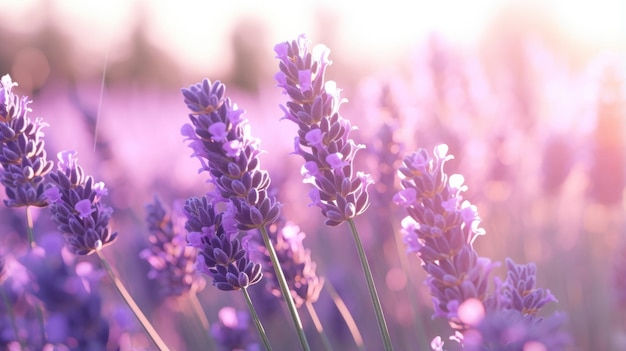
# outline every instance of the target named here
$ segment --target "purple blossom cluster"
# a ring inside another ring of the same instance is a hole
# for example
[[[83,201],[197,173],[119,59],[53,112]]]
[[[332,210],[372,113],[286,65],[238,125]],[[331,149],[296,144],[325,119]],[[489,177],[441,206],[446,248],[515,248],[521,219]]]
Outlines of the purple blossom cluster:
[[[112,243],[117,237],[117,233],[111,231],[109,225],[112,209],[100,200],[109,193],[103,182],[95,182],[92,176],[86,175],[81,167],[77,163],[76,152],[72,151],[59,152],[58,169],[48,175],[50,184],[45,193],[46,200],[48,201],[53,220],[58,226],[58,230],[64,235],[69,250],[78,255],[88,255],[101,248]]]
[[[444,163],[452,158],[447,153],[447,145],[440,145],[435,149],[433,159],[429,156],[426,150],[422,149],[406,157],[399,171],[402,175],[401,183],[403,188],[394,198],[395,203],[406,208],[409,215],[402,222],[403,236],[408,252],[416,253],[422,261],[424,270],[428,273],[428,284],[431,289],[435,311],[434,317],[443,317],[459,323],[457,311],[459,304],[470,298],[475,298],[486,303],[488,299],[489,274],[495,266],[489,259],[478,256],[472,245],[477,236],[484,234],[484,230],[479,227],[479,218],[475,207],[467,201],[462,201],[461,193],[466,189],[462,176],[456,175],[449,178],[443,169]]]
[[[497,278],[493,280],[494,289],[490,290],[491,272],[497,265],[484,257],[480,257],[473,247],[474,239],[486,233],[479,226],[480,219],[476,207],[462,197],[462,192],[466,190],[462,176],[457,174],[448,177],[444,169],[444,163],[452,158],[445,143],[435,147],[432,158],[425,149],[421,149],[405,158],[399,170],[402,188],[394,197],[395,202],[406,209],[408,216],[402,220],[403,237],[409,253],[417,253],[428,276],[427,281],[432,297],[435,310],[434,317],[445,317],[453,328],[464,333],[460,341],[471,350],[520,350],[534,342],[550,350],[564,350],[570,342],[567,334],[562,331],[564,320],[559,314],[545,320],[535,316],[547,302],[557,301],[550,291],[536,287],[536,266],[532,263],[521,265],[508,258],[506,264],[508,270],[506,279],[502,282]],[[468,301],[476,301],[478,307],[467,307]]]
[[[103,300],[100,291],[98,282],[103,273],[97,270],[88,262],[77,263],[72,256],[62,256],[63,242],[61,236],[49,235],[38,242],[39,246],[20,260],[26,268],[31,280],[27,290],[32,295],[40,301],[46,312],[45,331],[48,347],[53,344],[55,349],[64,347],[68,350],[106,350],[109,336],[109,323],[102,313]],[[29,336],[30,341],[36,338]],[[34,327],[29,333],[35,332]]]
[[[147,278],[156,280],[162,297],[179,296],[189,291],[194,283],[200,285],[193,266],[196,260],[197,253],[195,249],[187,244],[185,229],[177,225],[178,221],[173,217],[177,215],[173,210],[169,215],[159,199],[155,196],[154,202],[146,205],[147,214],[146,218],[147,226],[150,233],[149,239],[150,245],[140,252],[139,256],[147,261],[151,267]],[[181,212],[179,216],[184,217]]]
[[[27,115],[31,110],[28,106],[31,101],[26,97],[21,97],[13,92],[13,88],[18,85],[8,75],[4,75],[0,80],[0,163],[3,167],[0,173],[0,181],[5,188],[7,199],[3,201],[7,207],[16,207],[29,206],[42,207],[47,205],[44,193],[44,176],[53,169],[53,163],[47,160],[47,156],[44,146],[44,134],[42,128],[48,125],[39,117],[33,122]]]
[[[243,116],[244,112],[231,102],[230,98],[225,98],[225,85],[218,81],[212,83],[207,79],[182,91],[185,102],[190,111],[189,117],[192,123],[184,125],[181,132],[190,142],[189,146],[193,151],[192,156],[199,159],[202,166],[201,170],[209,172],[211,176],[209,181],[215,185],[217,194],[225,201],[230,201],[233,206],[232,210],[239,229],[249,230],[272,223],[279,216],[280,206],[275,199],[269,196],[267,191],[270,181],[267,171],[260,169],[260,162],[257,156],[262,152],[259,146],[259,141],[250,135],[250,128]]]
[[[354,129],[349,120],[343,118],[339,112],[339,107],[345,100],[340,97],[340,92],[334,81],[325,81],[325,70],[332,63],[328,58],[330,50],[321,44],[309,51],[310,41],[302,34],[297,40],[277,44],[274,49],[279,62],[279,72],[274,76],[279,86],[290,99],[282,108],[285,114],[283,118],[296,123],[298,127],[298,134],[294,141],[294,152],[302,157],[305,161],[301,171],[306,183],[312,183],[315,187],[309,194],[313,205],[318,206],[327,219],[325,224],[336,226],[365,212],[369,204],[367,188],[373,183],[370,176],[363,172],[354,172],[353,162],[357,151],[365,146],[355,144],[349,133]]]
[[[317,301],[324,285],[324,277],[319,277],[316,273],[316,264],[311,258],[311,251],[303,246],[303,241],[306,235],[293,223],[280,219],[270,226],[268,232],[270,238],[273,244],[279,261],[284,273],[293,299],[298,308],[306,303],[313,303]],[[264,265],[263,274],[268,280],[268,287],[275,296],[281,295],[276,275],[267,249],[263,246],[259,245],[257,250],[261,254]]]
[[[220,308],[218,315],[218,323],[214,324],[211,329],[211,334],[218,344],[218,350],[223,351],[241,350],[242,351],[260,351],[260,346],[252,336],[250,330],[251,326],[249,314],[244,311],[240,311],[228,306]]]
[[[259,282],[262,277],[262,268],[260,264],[251,261],[249,257],[249,249],[246,241],[242,242],[237,238],[238,232],[233,219],[229,217],[229,212],[218,212],[209,198],[205,196],[201,198],[193,197],[187,200],[184,207],[184,212],[188,219],[185,226],[188,232],[187,237],[190,245],[198,250],[195,267],[198,272],[209,275],[213,280],[213,285],[223,291],[239,290]]]

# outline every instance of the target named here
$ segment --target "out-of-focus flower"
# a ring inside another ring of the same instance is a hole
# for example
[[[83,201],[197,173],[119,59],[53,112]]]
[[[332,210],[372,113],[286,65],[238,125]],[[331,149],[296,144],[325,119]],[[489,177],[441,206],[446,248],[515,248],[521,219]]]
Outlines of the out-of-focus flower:
[[[3,201],[7,207],[33,206],[42,207],[47,205],[44,193],[44,179],[46,174],[52,170],[53,162],[47,160],[47,156],[44,147],[44,133],[41,129],[48,125],[39,117],[33,122],[27,115],[31,110],[28,106],[31,101],[26,97],[20,97],[11,91],[18,84],[11,80],[10,75],[4,75],[0,80],[0,162],[3,168],[0,174],[0,182],[4,185],[8,199]]]
[[[201,170],[209,172],[211,176],[210,182],[215,184],[217,192],[225,201],[230,201],[234,207],[234,216],[240,230],[248,230],[267,225],[275,221],[280,212],[280,205],[274,198],[269,196],[267,191],[270,181],[267,171],[261,169],[258,156],[262,151],[259,146],[259,141],[250,135],[250,127],[243,115],[245,111],[240,109],[225,96],[225,85],[218,81],[212,83],[206,79],[201,82],[182,90],[186,106],[191,110],[189,117],[192,123],[183,125],[181,132],[190,141],[189,146],[193,151],[193,156],[198,158],[202,166]]]
[[[313,184],[315,188],[309,194],[313,205],[320,207],[323,215],[327,218],[325,224],[336,226],[365,212],[369,204],[367,189],[373,182],[370,176],[362,172],[354,173],[353,162],[356,152],[365,146],[355,144],[349,133],[354,129],[349,122],[340,115],[339,108],[344,99],[340,98],[340,91],[332,81],[326,82],[324,78],[326,67],[332,62],[328,59],[329,49],[322,45],[317,45],[310,54],[308,50],[310,43],[303,34],[296,40],[277,44],[274,49],[279,60],[279,71],[274,78],[290,99],[282,108],[285,113],[283,118],[296,123],[299,129],[294,143],[295,153],[303,157],[305,161],[301,172],[305,178],[304,182]]]
[[[248,313],[244,311],[240,311],[228,306],[220,309],[218,315],[219,321],[211,326],[211,333],[217,344],[220,351],[232,351],[236,350],[245,351],[260,351],[260,347],[256,341],[254,334],[250,332],[250,317]]]
[[[94,270],[88,262],[75,263],[72,256],[62,256],[63,241],[59,236],[48,235],[38,242],[39,246],[21,259],[21,263],[26,267],[32,279],[32,283],[29,287],[29,292],[40,300],[46,312],[46,321],[45,321],[47,340],[50,344],[63,344],[70,350],[106,350],[109,333],[109,326],[107,320],[101,316],[102,299],[98,287],[98,282],[102,274]]]
[[[484,230],[478,227],[480,221],[476,208],[467,201],[463,201],[461,193],[466,190],[462,175],[453,175],[449,179],[443,168],[444,163],[452,158],[447,152],[447,146],[443,144],[436,147],[432,159],[424,148],[406,157],[403,165],[400,169],[402,189],[394,198],[395,203],[406,208],[409,215],[402,222],[404,241],[407,246],[407,251],[415,253],[420,257],[423,267],[428,274],[427,282],[430,288],[435,310],[434,316],[446,318],[462,329],[464,324],[458,318],[457,309],[466,299],[475,298],[484,303],[489,299],[488,289],[490,272],[496,266],[488,258],[479,257],[473,246],[473,242],[477,236],[484,234]]]
[[[108,192],[102,183],[94,183],[93,177],[85,175],[83,169],[77,164],[76,151],[63,151],[58,154],[58,169],[48,175],[51,185],[45,192],[45,197],[49,203],[53,221],[58,225],[58,230],[64,235],[67,245],[71,252],[80,255],[87,255],[93,252],[100,246],[111,244],[117,237],[117,233],[110,231],[109,220],[113,210],[100,200]]]
[[[279,261],[282,268],[293,299],[297,308],[306,302],[314,303],[318,298],[324,284],[324,279],[316,275],[316,264],[311,259],[310,251],[303,246],[303,240],[305,237],[305,233],[301,232],[299,227],[293,223],[279,220],[269,227],[268,234],[274,246]],[[275,296],[282,296],[269,253],[263,245],[259,245],[259,250],[263,254],[264,266],[264,274],[268,279],[268,287]]]
[[[501,351],[520,351],[524,350],[553,351],[568,350],[571,343],[570,335],[562,329],[566,318],[560,314],[555,314],[549,317],[541,319],[533,319],[516,310],[495,310],[487,314],[476,327],[464,332],[463,339],[464,351],[484,351],[488,350]]]
[[[148,261],[151,267],[147,278],[158,280],[160,292],[163,297],[172,296],[179,296],[190,290],[197,277],[194,271],[193,266],[197,256],[195,248],[187,245],[185,233],[176,226],[172,217],[178,215],[172,211],[172,216],[168,215],[160,200],[155,196],[154,202],[146,206],[147,214],[146,220],[147,226],[151,233],[149,237],[150,246],[140,252],[140,257]]]
[[[506,306],[502,306],[507,309],[513,309],[521,312],[523,316],[531,318],[535,317],[538,311],[546,304],[550,302],[557,302],[557,299],[553,296],[549,290],[536,287],[536,277],[537,269],[535,263],[521,264],[517,264],[511,259],[507,257],[506,264],[508,269],[506,281],[504,281],[502,292],[507,300]]]
[[[195,268],[198,272],[206,274],[213,278],[213,283],[218,289],[226,291],[243,289],[260,281],[262,277],[262,268],[260,264],[250,261],[249,256],[250,250],[245,237],[243,243],[237,238],[238,231],[234,222],[229,216],[233,214],[229,211],[217,214],[213,204],[206,196],[202,198],[192,197],[187,200],[183,209],[188,219],[186,226],[189,244],[198,250]]]

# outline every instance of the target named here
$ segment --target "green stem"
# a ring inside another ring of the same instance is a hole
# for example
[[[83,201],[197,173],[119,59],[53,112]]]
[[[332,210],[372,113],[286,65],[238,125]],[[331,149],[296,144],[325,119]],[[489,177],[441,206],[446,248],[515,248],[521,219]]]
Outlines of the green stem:
[[[365,253],[354,221],[351,218],[348,222],[351,229],[357,248],[363,271],[367,281],[368,288],[378,323],[381,335],[382,335],[384,346],[386,351],[392,351],[393,347],[380,302],[366,255]]]
[[[264,241],[265,246],[269,253],[283,297],[286,302],[295,326],[303,350],[310,351],[310,347],[306,338],[299,315],[287,284],[287,282],[278,259],[277,255],[264,226],[260,226],[260,231]]]
[[[25,209],[26,219],[27,235],[30,249],[33,249],[36,245],[34,240],[33,227],[33,222],[30,209],[30,206],[26,206]]]
[[[324,330],[319,318],[313,305],[311,302],[307,301],[305,304],[312,320],[321,338],[327,351],[333,351],[333,348]]]
[[[14,330],[16,338],[18,341],[20,345],[21,350],[25,350],[25,345],[24,341],[20,338],[19,333],[19,329],[18,329],[15,317],[11,303],[7,295],[2,287],[0,287],[0,294],[5,305],[7,309],[7,312],[10,318],[12,326]]]
[[[169,350],[168,346],[164,342],[131,296],[115,273],[103,254],[100,247],[95,250],[109,276],[112,281],[114,286],[136,317],[154,344],[162,351]]]
[[[251,315],[254,321],[257,328],[259,334],[267,351],[272,351],[272,349],[264,329],[253,305],[249,294],[246,288],[241,289],[243,293]]]
[[[338,310],[342,316],[357,346],[360,351],[365,351],[363,339],[361,334],[349,310],[342,299],[332,285],[330,281],[326,280],[324,287],[326,288],[330,295]]]
[[[34,239],[34,227],[31,213],[30,206],[26,206],[25,209],[26,226],[27,232],[27,236],[29,244],[29,250],[35,249],[36,245]],[[40,326],[41,335],[43,345],[47,342],[47,338],[44,319],[43,310],[40,303],[36,301],[35,306],[38,322]]]

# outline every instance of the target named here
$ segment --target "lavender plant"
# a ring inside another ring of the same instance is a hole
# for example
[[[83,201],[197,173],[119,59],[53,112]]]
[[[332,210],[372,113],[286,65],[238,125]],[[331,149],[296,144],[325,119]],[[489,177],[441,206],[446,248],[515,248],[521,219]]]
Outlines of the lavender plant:
[[[39,117],[34,122],[27,116],[31,109],[27,106],[32,102],[26,97],[21,97],[13,92],[13,88],[19,84],[12,81],[10,75],[4,75],[0,80],[0,144],[2,148],[0,155],[0,162],[3,168],[0,178],[0,182],[4,185],[8,199],[4,202],[7,207],[21,207],[28,206],[43,207],[47,205],[44,193],[44,176],[53,169],[53,163],[46,158],[42,128],[48,125]]]
[[[196,273],[195,264],[197,257],[197,250],[187,242],[185,228],[181,221],[185,217],[182,208],[168,212],[155,194],[154,201],[146,206],[146,224],[151,234],[148,239],[151,244],[138,254],[150,264],[150,270],[148,274],[148,278],[157,282],[160,298],[179,297],[178,303],[187,302],[187,306],[194,319],[193,323],[197,325],[201,335],[195,338],[204,345],[214,345],[214,341],[209,336],[210,325],[204,313],[201,313],[202,307],[197,297],[196,293],[204,287],[204,279]]]
[[[173,219],[168,214],[159,199],[155,196],[153,203],[146,205],[147,214],[146,218],[147,226],[150,232],[149,240],[150,246],[141,251],[139,255],[149,263],[151,267],[147,277],[158,281],[159,294],[163,297],[172,296],[180,296],[190,291],[195,284],[201,284],[193,268],[197,253],[191,246],[187,245],[186,236],[184,232],[175,227]]]
[[[42,207],[47,205],[44,193],[44,179],[47,173],[53,169],[53,163],[47,160],[47,155],[45,150],[42,128],[48,125],[39,117],[33,122],[27,115],[31,110],[28,106],[31,101],[26,97],[20,97],[12,91],[16,84],[9,75],[4,75],[0,80],[0,163],[3,167],[0,173],[0,182],[5,188],[7,199],[3,201],[7,207],[25,207],[28,241],[31,248],[35,246],[32,227],[32,220],[29,206]]]
[[[473,247],[474,240],[485,233],[479,226],[480,219],[476,207],[467,201],[463,201],[462,192],[467,189],[460,174],[449,176],[444,172],[444,164],[453,157],[447,154],[448,145],[442,144],[436,147],[432,158],[424,148],[406,157],[399,172],[403,189],[394,198],[395,203],[406,208],[408,215],[402,222],[404,239],[408,252],[417,254],[422,262],[422,266],[428,275],[427,281],[432,296],[435,312],[433,317],[445,317],[454,329],[463,333],[458,339],[472,350],[516,350],[534,343],[552,350],[563,350],[569,341],[566,333],[553,331],[562,329],[563,317],[553,316],[541,327],[543,319],[535,317],[537,313],[547,302],[556,302],[556,298],[547,290],[536,288],[536,268],[535,264],[519,265],[510,259],[506,260],[508,272],[504,283],[496,279],[494,291],[489,291],[490,273],[497,265],[484,257],[480,257]],[[470,301],[476,301],[477,306],[472,313],[460,312]],[[517,329],[519,334],[512,336],[508,334]],[[551,330],[546,335],[542,330]],[[466,343],[465,335],[470,335]],[[443,344],[435,343],[440,348]]]
[[[269,196],[267,190],[270,184],[270,179],[267,171],[261,169],[258,156],[261,152],[258,140],[251,137],[250,128],[243,116],[244,111],[239,109],[230,99],[225,97],[225,85],[218,81],[212,83],[207,79],[182,91],[186,105],[192,111],[189,115],[192,124],[185,124],[181,130],[190,142],[189,146],[194,150],[192,155],[200,160],[202,166],[201,171],[208,171],[211,176],[209,181],[215,185],[215,197],[217,201],[229,203],[227,211],[234,220],[238,230],[259,229],[272,259],[276,274],[279,278],[282,293],[288,307],[303,349],[310,350],[296,307],[290,296],[284,275],[266,231],[266,226],[272,223],[278,218],[280,211],[279,203],[274,198]],[[231,238],[209,238],[212,244],[230,251]],[[233,280],[219,286],[225,288],[229,285],[233,288],[237,285]],[[240,281],[246,286],[249,281]],[[225,259],[228,257],[217,257],[216,259]],[[225,251],[234,254],[238,252]],[[244,294],[248,293],[243,289]]]
[[[387,351],[392,350],[392,343],[366,255],[364,251],[353,218],[365,212],[369,204],[367,189],[373,182],[369,175],[360,171],[354,174],[353,161],[357,151],[365,146],[355,144],[349,133],[353,130],[349,121],[340,115],[339,108],[343,101],[340,97],[340,91],[333,81],[325,81],[325,70],[332,62],[328,59],[329,49],[322,45],[316,46],[310,54],[308,49],[311,42],[302,34],[297,40],[277,44],[274,50],[279,61],[279,71],[275,76],[278,85],[290,99],[282,108],[285,113],[283,118],[297,123],[299,130],[294,142],[295,153],[303,157],[305,163],[302,168],[305,183],[312,183],[314,187],[309,194],[313,205],[318,206],[325,217],[327,225],[334,226],[347,222],[350,227],[359,255],[384,345]]]
[[[38,248],[21,258],[21,262],[27,269],[32,281],[28,288],[30,294],[40,300],[46,311],[46,338],[47,344],[57,347],[63,346],[70,350],[106,350],[109,334],[109,323],[102,315],[101,308],[103,303],[98,284],[101,275],[87,262],[75,263],[75,257],[68,255],[62,256],[63,239],[56,235],[47,235],[40,240]],[[35,348],[38,344],[30,344]],[[34,341],[35,337],[28,340]]]
[[[495,265],[487,258],[479,257],[473,246],[474,239],[485,232],[478,227],[480,219],[474,206],[467,201],[461,202],[462,198],[461,194],[465,189],[462,176],[456,175],[449,179],[443,168],[446,161],[450,160],[452,156],[447,155],[447,145],[440,145],[435,148],[433,159],[429,156],[426,150],[422,149],[406,157],[400,170],[402,190],[394,197],[395,203],[406,208],[409,215],[402,221],[403,235],[408,252],[418,254],[422,262],[422,266],[429,276],[427,282],[430,288],[435,310],[433,317],[444,317],[458,325],[459,329],[464,328],[457,315],[458,306],[467,299],[475,298],[485,303],[489,300],[488,291],[489,275]]]
[[[117,233],[110,230],[109,221],[113,209],[99,200],[109,193],[103,182],[94,183],[93,177],[85,174],[82,168],[78,165],[75,151],[63,151],[58,154],[58,170],[48,175],[50,184],[45,193],[54,222],[58,225],[58,230],[63,234],[67,248],[73,253],[79,255],[88,255],[95,252],[112,280],[115,287],[138,319],[153,342],[161,349],[169,349],[135,302],[115,273],[101,251],[104,246],[112,244],[117,237]]]
[[[58,229],[65,238],[68,249],[73,253],[79,255],[88,255],[113,242],[117,237],[117,232],[110,232],[109,223],[112,210],[109,206],[100,201],[102,197],[109,193],[103,182],[95,183],[93,177],[86,175],[83,170],[77,163],[76,151],[63,151],[58,154],[58,168],[56,172],[52,172],[48,175],[51,185],[46,189],[45,194],[46,199],[49,203],[53,221],[58,225]]]
[[[218,343],[218,350],[223,351],[239,350],[246,351],[256,351],[260,350],[259,346],[255,341],[249,331],[250,325],[250,317],[245,311],[239,311],[232,307],[221,307],[218,314],[219,322],[213,325],[211,332],[212,336]]]
[[[325,333],[318,315],[313,305],[317,301],[324,286],[324,278],[316,275],[316,263],[312,261],[310,251],[304,247],[303,242],[305,235],[296,224],[280,219],[270,226],[268,232],[271,241],[275,248],[278,260],[281,264],[292,297],[298,309],[305,305],[327,350],[333,350]],[[275,272],[269,252],[264,246],[259,248],[264,264],[264,274],[269,280],[268,287],[276,297],[281,295],[278,279]]]
[[[244,296],[260,336],[267,350],[271,350],[271,346],[253,305],[247,288],[259,282],[262,278],[262,268],[260,264],[251,261],[246,236],[244,244],[237,238],[238,231],[231,212],[218,212],[215,208],[214,204],[208,196],[201,198],[193,197],[186,200],[184,212],[188,219],[185,226],[188,232],[188,240],[191,246],[198,250],[195,268],[198,272],[206,274],[212,278],[214,286],[223,291],[234,291],[241,290]]]

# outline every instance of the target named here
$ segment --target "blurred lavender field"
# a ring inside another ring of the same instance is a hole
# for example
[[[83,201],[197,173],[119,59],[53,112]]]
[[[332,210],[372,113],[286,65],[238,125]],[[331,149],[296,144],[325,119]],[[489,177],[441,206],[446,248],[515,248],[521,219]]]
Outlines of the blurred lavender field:
[[[433,319],[433,305],[419,257],[407,253],[399,228],[405,212],[391,200],[400,189],[397,172],[404,156],[422,147],[429,151],[445,142],[455,158],[447,163],[447,174],[461,173],[469,189],[463,196],[477,206],[486,234],[475,241],[478,254],[503,263],[493,274],[506,278],[505,258],[537,265],[537,286],[550,290],[559,302],[547,305],[542,315],[560,311],[567,315],[565,330],[573,336],[572,350],[626,350],[626,201],[626,41],[578,41],[539,8],[507,7],[495,12],[471,40],[460,40],[461,29],[446,31],[445,26],[413,32],[396,25],[380,37],[398,45],[380,48],[380,38],[373,39],[372,47],[355,49],[368,38],[353,38],[345,12],[330,5],[306,5],[311,14],[276,25],[275,4],[261,10],[249,4],[240,12],[227,6],[199,7],[207,21],[191,40],[157,25],[168,10],[173,19],[190,10],[154,9],[139,1],[116,12],[114,5],[89,11],[108,15],[90,22],[56,2],[34,1],[31,7],[0,2],[0,75],[10,74],[18,93],[32,99],[30,118],[41,117],[50,125],[44,128],[47,157],[56,163],[56,152],[74,149],[85,172],[107,185],[116,241],[103,250],[129,291],[168,345],[175,350],[215,350],[203,336],[202,324],[192,316],[188,291],[177,297],[166,296],[158,280],[149,278],[151,267],[145,258],[155,231],[149,228],[147,207],[157,197],[173,219],[173,229],[184,233],[184,220],[175,216],[189,196],[202,196],[211,189],[180,132],[190,118],[180,90],[207,78],[226,83],[228,96],[241,108],[265,152],[259,156],[272,181],[271,191],[283,205],[282,216],[299,227],[320,277],[337,290],[357,324],[367,350],[380,350],[382,345],[353,242],[346,226],[328,227],[318,209],[309,206],[308,185],[302,183],[302,159],[292,154],[297,127],[284,119],[279,105],[287,101],[272,76],[279,70],[273,46],[305,32],[312,42],[325,44],[331,51],[327,77],[335,81],[347,100],[340,113],[353,124],[355,142],[366,145],[355,157],[355,168],[370,173],[375,182],[370,188],[370,208],[356,219],[396,350],[431,350],[431,340],[440,335],[449,351],[458,348],[447,338],[454,333],[444,318]],[[29,251],[24,210],[0,207],[0,259],[4,259],[4,274],[0,274],[0,287],[9,300],[23,336],[37,330],[37,305],[50,300],[62,307],[42,312],[51,326],[85,327],[91,340],[105,340],[105,347],[80,346],[88,350],[151,350],[151,344],[94,256],[76,256],[65,250],[48,208],[32,208],[35,242],[52,254],[35,259]],[[262,349],[242,296],[217,290],[205,276],[193,289],[213,330],[242,323],[250,343]],[[275,351],[299,349],[284,302],[267,291],[266,279],[248,289]],[[315,307],[335,350],[358,350],[329,290],[323,288]],[[5,305],[0,305],[0,347],[16,351],[10,317]],[[311,319],[303,312],[303,324],[313,350],[324,349]],[[67,336],[67,329],[49,327],[48,338]],[[390,9],[377,13],[384,25],[396,13]],[[221,11],[226,14],[213,28],[209,21]],[[69,316],[78,303],[83,312]],[[200,47],[183,51],[185,44]],[[204,60],[191,57],[197,51]]]

